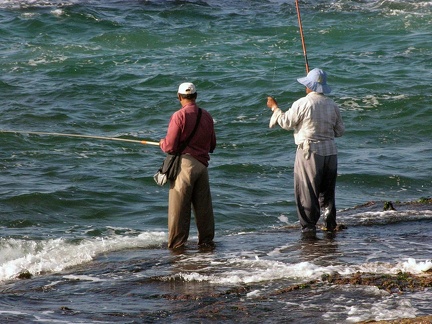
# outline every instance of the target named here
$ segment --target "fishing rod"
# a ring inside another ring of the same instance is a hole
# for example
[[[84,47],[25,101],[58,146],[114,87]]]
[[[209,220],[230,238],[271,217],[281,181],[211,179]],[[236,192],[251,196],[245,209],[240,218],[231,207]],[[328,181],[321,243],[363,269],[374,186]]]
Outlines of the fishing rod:
[[[295,2],[297,13],[298,20],[300,33],[302,44],[303,52],[305,61],[306,73],[309,73],[309,66],[306,49],[306,45],[305,43],[303,31],[301,18],[299,4],[298,0],[295,0]]]
[[[48,132],[26,131],[16,131],[0,130],[1,133],[27,134],[34,135],[43,135],[58,136],[71,137],[86,138],[102,140],[118,141],[125,142],[136,143],[148,145],[152,145],[159,146],[159,142],[140,140],[125,139],[121,138],[109,137],[89,135],[73,134],[62,133]]]

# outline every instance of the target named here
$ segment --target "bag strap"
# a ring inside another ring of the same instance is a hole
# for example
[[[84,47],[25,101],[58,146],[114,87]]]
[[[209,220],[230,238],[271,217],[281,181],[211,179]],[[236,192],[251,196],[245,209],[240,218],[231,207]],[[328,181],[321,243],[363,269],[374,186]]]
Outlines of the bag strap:
[[[193,136],[194,136],[199,124],[202,113],[202,112],[201,108],[198,108],[198,114],[194,129],[193,130],[189,136],[186,140],[186,141],[181,144],[177,153],[179,154],[183,153],[182,152],[188,145]]]

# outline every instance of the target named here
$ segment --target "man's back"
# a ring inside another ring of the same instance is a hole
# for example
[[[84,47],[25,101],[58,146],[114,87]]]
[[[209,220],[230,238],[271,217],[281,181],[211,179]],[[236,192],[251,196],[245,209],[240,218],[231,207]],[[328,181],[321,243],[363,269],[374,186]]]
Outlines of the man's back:
[[[343,133],[339,109],[333,100],[325,96],[325,95],[314,92],[307,95],[304,99],[304,104],[300,105],[299,112],[301,123],[297,129],[302,132],[305,139],[306,138],[315,141],[321,141],[332,140]]]

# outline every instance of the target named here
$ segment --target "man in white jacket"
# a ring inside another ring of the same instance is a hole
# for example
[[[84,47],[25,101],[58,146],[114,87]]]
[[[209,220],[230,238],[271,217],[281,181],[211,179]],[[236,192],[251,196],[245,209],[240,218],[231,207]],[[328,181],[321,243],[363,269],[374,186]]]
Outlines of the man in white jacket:
[[[295,143],[298,146],[294,166],[294,189],[298,215],[303,234],[315,236],[316,232],[316,225],[320,217],[322,209],[325,225],[324,230],[334,231],[337,225],[336,220],[335,191],[337,172],[337,149],[334,139],[343,135],[345,130],[338,105],[324,94],[331,93],[331,89],[327,84],[327,75],[323,70],[316,68],[309,72],[306,77],[296,80],[307,87],[307,95],[294,102],[289,110],[284,112],[279,108],[275,99],[271,97],[267,97],[267,105],[273,112],[269,127],[273,127],[277,124],[285,130],[294,130]]]

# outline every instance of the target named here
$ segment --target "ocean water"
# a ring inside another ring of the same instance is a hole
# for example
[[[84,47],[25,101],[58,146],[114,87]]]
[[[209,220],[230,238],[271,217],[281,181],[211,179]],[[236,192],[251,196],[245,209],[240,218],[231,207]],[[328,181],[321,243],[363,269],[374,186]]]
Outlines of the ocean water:
[[[432,1],[412,0],[299,0],[309,65],[327,70],[333,98],[340,106],[346,129],[344,137],[337,139],[339,158],[337,190],[338,221],[349,228],[331,237],[319,232],[317,241],[301,240],[293,195],[294,142],[292,132],[268,128],[270,113],[265,104],[267,95],[274,96],[284,111],[306,91],[295,79],[306,74],[294,0],[98,1],[0,0],[0,179],[0,323],[164,323],[219,322],[354,323],[360,321],[394,319],[432,314],[432,289],[392,294],[374,287],[324,284],[283,294],[285,287],[304,284],[335,272],[347,276],[357,273],[395,274],[402,271],[420,274],[432,268],[432,208],[427,204],[413,205],[405,203],[432,196],[432,129],[430,81],[432,77]],[[165,156],[157,146],[115,141],[28,133],[43,132],[157,141],[165,135],[169,117],[179,106],[175,96],[179,82],[193,81],[198,89],[198,103],[214,116],[218,143],[209,165],[216,223],[216,249],[209,251],[196,249],[196,227],[192,225],[189,246],[182,254],[167,250],[167,187],[158,187],[151,178]],[[396,211],[383,211],[383,201],[394,201]],[[31,279],[18,279],[20,273],[31,273]]]

